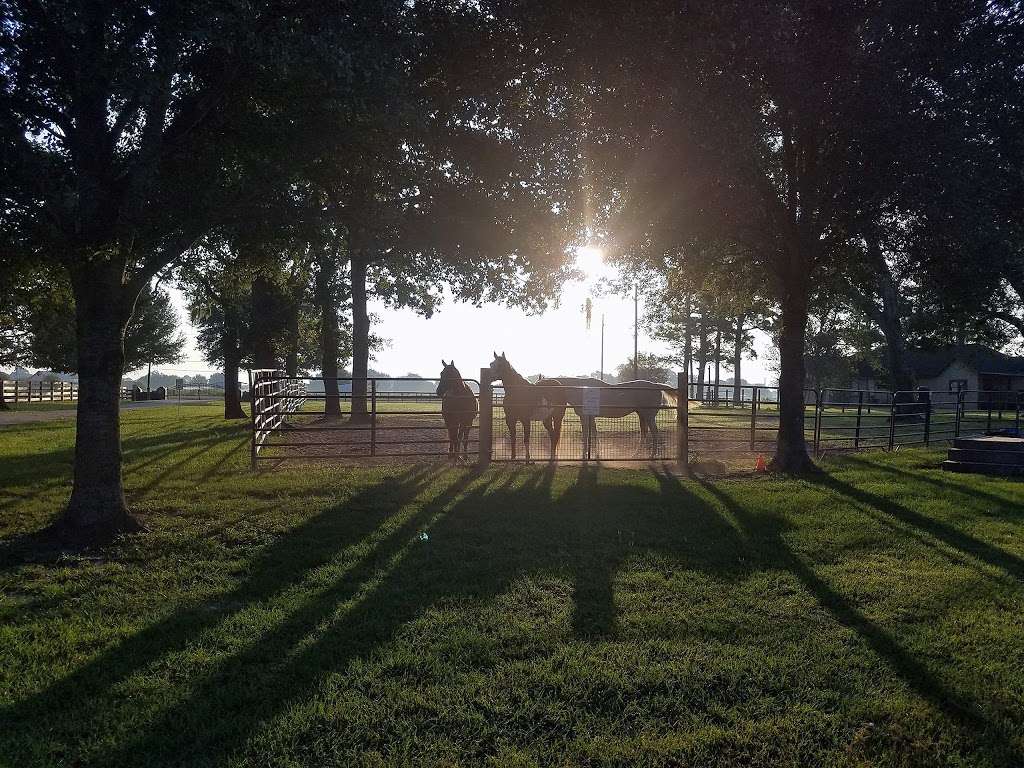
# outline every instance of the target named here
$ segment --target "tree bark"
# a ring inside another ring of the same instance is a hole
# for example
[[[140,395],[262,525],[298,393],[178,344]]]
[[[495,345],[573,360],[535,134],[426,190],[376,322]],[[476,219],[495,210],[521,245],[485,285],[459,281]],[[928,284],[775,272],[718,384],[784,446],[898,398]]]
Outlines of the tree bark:
[[[118,269],[113,266],[99,274],[73,275],[76,310],[76,332],[79,382],[73,486],[70,500],[57,526],[58,533],[68,542],[79,544],[108,540],[119,533],[137,530],[141,527],[130,515],[123,490],[120,433],[120,389],[124,360],[124,335],[134,302],[129,300]]]
[[[285,372],[288,377],[296,377],[298,373],[299,343],[299,305],[297,301],[290,301],[288,307],[288,326],[287,347],[285,361]]]
[[[898,287],[889,265],[885,260],[878,239],[869,239],[868,244],[869,257],[875,268],[882,306],[881,311],[875,310],[869,312],[883,334],[886,344],[886,361],[889,375],[891,391],[913,391],[915,384],[914,374],[906,364],[906,354]]]
[[[367,304],[367,295],[366,282],[368,261],[364,250],[359,243],[354,245],[350,257],[350,268],[353,332],[352,346],[353,356],[352,379],[352,408],[351,421],[356,422],[364,422],[368,420],[367,392],[367,383],[369,352],[369,333],[370,327]]]
[[[276,314],[271,306],[275,299],[265,276],[258,272],[253,279],[251,292],[253,345],[254,364],[257,369],[278,369],[278,362],[273,340],[273,332],[270,326],[270,319]]]
[[[734,406],[740,406],[742,402],[742,394],[741,373],[745,314],[740,314],[736,319],[734,343],[733,370],[734,385],[733,390],[733,402]]]
[[[224,416],[226,420],[246,418],[246,414],[241,404],[241,395],[238,376],[241,359],[241,355],[239,343],[239,325],[236,307],[223,306],[224,322],[222,340],[224,363]]]
[[[684,359],[683,363],[684,367],[687,389],[686,393],[679,393],[680,400],[683,407],[688,407],[689,393],[689,388],[691,377],[692,349],[691,313],[692,311],[691,298],[688,293],[685,304],[686,318],[684,328]]]
[[[809,291],[805,275],[792,274],[787,282],[781,306],[778,339],[780,356],[779,399],[779,427],[775,455],[771,463],[773,470],[790,473],[801,473],[813,468],[813,463],[808,455],[804,433],[805,421],[804,389],[806,372],[805,363],[805,334],[808,315]]]
[[[698,332],[699,336],[698,361],[699,368],[697,378],[696,399],[703,403],[705,395],[704,390],[705,374],[705,370],[707,362],[707,339],[704,329],[701,327]]]
[[[722,334],[720,323],[716,328],[716,332],[715,349],[714,353],[715,357],[714,380],[714,395],[712,399],[716,406],[719,400],[720,384],[721,352],[721,340]]]
[[[338,269],[336,256],[321,247],[316,285],[316,297],[321,313],[321,371],[325,393],[325,416],[340,416],[341,412],[338,382],[338,351],[339,343],[338,310],[334,288],[337,278]]]

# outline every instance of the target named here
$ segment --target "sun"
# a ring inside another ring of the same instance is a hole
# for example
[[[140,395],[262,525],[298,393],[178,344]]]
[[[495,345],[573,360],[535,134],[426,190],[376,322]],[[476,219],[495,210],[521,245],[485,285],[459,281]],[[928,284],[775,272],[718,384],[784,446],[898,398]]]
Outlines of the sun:
[[[605,269],[604,254],[603,249],[598,246],[592,245],[580,246],[575,249],[575,256],[576,266],[588,276],[601,273]]]

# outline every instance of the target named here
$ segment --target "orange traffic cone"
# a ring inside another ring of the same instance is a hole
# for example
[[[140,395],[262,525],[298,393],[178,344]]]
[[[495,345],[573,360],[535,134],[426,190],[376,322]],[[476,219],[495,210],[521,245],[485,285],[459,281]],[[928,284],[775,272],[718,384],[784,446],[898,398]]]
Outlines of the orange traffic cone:
[[[763,454],[759,454],[756,461],[755,466],[755,472],[767,472],[767,466]]]

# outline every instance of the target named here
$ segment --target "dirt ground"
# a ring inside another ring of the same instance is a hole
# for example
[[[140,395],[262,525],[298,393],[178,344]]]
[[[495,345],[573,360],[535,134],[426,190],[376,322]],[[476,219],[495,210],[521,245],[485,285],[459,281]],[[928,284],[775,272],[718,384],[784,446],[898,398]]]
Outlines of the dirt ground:
[[[405,414],[378,414],[377,428],[350,423],[348,418],[327,418],[318,414],[300,414],[290,418],[288,426],[273,434],[260,453],[261,464],[266,467],[297,461],[329,461],[346,465],[368,466],[390,464],[399,461],[448,461],[448,437],[440,413]],[[559,463],[588,462],[611,468],[652,468],[662,471],[676,468],[675,428],[659,428],[657,449],[652,459],[649,438],[642,442],[637,426],[624,420],[606,420],[599,425],[597,437],[587,455],[580,424],[566,420],[555,459]],[[691,430],[691,461],[699,474],[713,475],[752,470],[756,457],[750,450],[748,439],[740,440],[731,435]],[[492,462],[512,462],[511,438],[504,421],[494,422]],[[530,457],[533,462],[545,462],[551,460],[549,436],[538,422],[531,430]],[[473,425],[466,455],[459,463],[477,463],[479,425]],[[516,439],[516,461],[526,461],[521,428]]]

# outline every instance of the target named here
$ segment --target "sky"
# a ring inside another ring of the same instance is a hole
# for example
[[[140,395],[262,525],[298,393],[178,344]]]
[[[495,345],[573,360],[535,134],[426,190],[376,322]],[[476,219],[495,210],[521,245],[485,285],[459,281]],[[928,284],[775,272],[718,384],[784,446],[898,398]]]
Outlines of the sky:
[[[369,309],[376,318],[374,333],[388,340],[387,346],[377,351],[370,367],[397,377],[410,373],[435,378],[441,371],[441,359],[454,360],[463,377],[475,379],[492,358],[492,351],[503,352],[522,375],[587,375],[601,368],[601,314],[605,316],[604,371],[612,374],[617,366],[633,357],[633,297],[594,293],[600,278],[615,278],[615,271],[596,258],[579,257],[577,265],[588,273],[586,280],[566,283],[557,305],[538,315],[528,315],[521,310],[493,304],[478,307],[448,299],[429,320],[409,310],[394,310],[372,301]],[[195,330],[188,322],[181,293],[171,288],[172,297],[182,322],[188,344],[180,363],[157,366],[161,372],[179,374],[210,373],[213,369],[195,348]],[[770,340],[761,333],[754,342],[758,360],[744,360],[742,378],[755,383],[774,383],[775,376],[766,363]],[[640,327],[639,351],[665,354],[669,348],[648,338]],[[589,295],[593,300],[591,329],[587,330],[582,306]],[[641,304],[641,322],[645,311]]]

